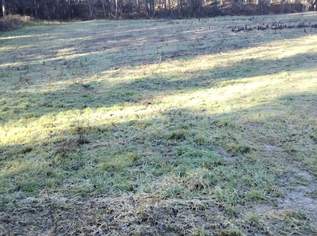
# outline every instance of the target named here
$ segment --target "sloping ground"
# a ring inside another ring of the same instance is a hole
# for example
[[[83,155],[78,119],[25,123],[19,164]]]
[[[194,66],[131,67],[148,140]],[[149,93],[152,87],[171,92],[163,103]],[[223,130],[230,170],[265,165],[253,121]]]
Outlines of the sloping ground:
[[[300,14],[258,17],[225,17],[197,20],[98,21],[76,22],[59,25],[29,27],[0,35],[0,154],[1,158],[0,185],[0,232],[4,235],[68,234],[105,235],[165,235],[316,235],[317,228],[317,28],[294,28],[279,30],[256,30],[248,32],[232,32],[232,27],[278,22],[282,24],[317,23],[317,13]]]

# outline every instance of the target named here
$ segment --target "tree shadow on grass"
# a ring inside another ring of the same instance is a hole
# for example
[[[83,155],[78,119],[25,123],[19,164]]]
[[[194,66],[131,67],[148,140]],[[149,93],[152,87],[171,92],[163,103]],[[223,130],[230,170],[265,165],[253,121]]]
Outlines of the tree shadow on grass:
[[[172,58],[178,58],[213,54],[258,46],[278,40],[293,39],[307,35],[304,31],[296,30],[291,30],[276,32],[271,31],[241,34],[234,34],[228,29],[223,29],[225,20],[214,22],[201,23],[186,21],[177,22],[176,26],[171,24],[153,21],[142,21],[145,25],[124,23],[121,27],[119,22],[91,22],[87,23],[92,28],[78,29],[72,29],[72,25],[58,26],[51,32],[47,32],[48,38],[32,39],[30,47],[23,48],[27,43],[21,38],[22,42],[15,42],[10,46],[18,48],[22,46],[22,48],[3,54],[3,61],[0,62],[8,65],[1,67],[13,75],[25,77],[31,77],[46,76],[45,73],[38,76],[37,71],[46,71],[53,76],[56,81],[70,80],[78,77],[87,78],[117,67],[134,66],[146,64],[155,64],[159,61],[163,62]],[[72,71],[71,75],[59,75],[54,73],[54,67],[61,71]],[[42,84],[45,80],[32,78],[36,84]],[[123,28],[114,34],[113,29],[117,26]],[[158,24],[165,24],[161,28]],[[249,21],[246,16],[244,20]],[[18,63],[17,66],[11,63]],[[315,30],[311,34],[316,34]],[[6,75],[2,76],[6,79]]]
[[[316,94],[308,93],[290,94],[273,101],[246,109],[216,115],[200,114],[190,109],[172,109],[149,120],[137,120],[104,126],[79,126],[61,133],[60,141],[52,142],[45,140],[40,143],[1,147],[0,154],[5,157],[2,161],[3,168],[1,178],[4,211],[10,210],[12,198],[19,193],[19,197],[34,196],[41,197],[41,192],[45,191],[52,195],[56,194],[70,198],[81,196],[83,200],[101,196],[111,201],[116,201],[120,197],[128,195],[134,199],[143,195],[147,199],[154,199],[158,201],[178,199],[183,202],[195,198],[208,208],[221,213],[221,217],[239,219],[241,213],[235,211],[235,207],[242,206],[246,208],[255,204],[263,203],[268,204],[279,196],[280,180],[281,170],[300,155],[305,158],[298,161],[300,166],[303,162],[309,170],[317,167],[317,163],[313,161],[316,154],[316,138],[313,131],[316,127],[310,122],[316,114],[308,112],[316,107],[317,101]],[[144,227],[158,221],[151,218],[140,222]],[[18,231],[22,226],[16,221],[11,223]],[[201,222],[207,225],[211,222],[202,216]],[[167,229],[153,226],[160,233]],[[64,208],[65,214],[75,209]],[[150,212],[157,214],[147,208],[144,218]],[[120,230],[122,222],[112,230]],[[128,209],[122,208],[120,214],[125,214]],[[36,219],[40,210],[32,213]],[[135,223],[133,220],[129,229],[133,229]],[[32,227],[32,220],[25,227]],[[188,224],[177,219],[180,224]],[[39,228],[43,231],[44,224]],[[63,220],[58,215],[56,219]]]
[[[282,72],[289,73],[306,70],[314,70],[317,61],[317,57],[316,53],[305,53],[281,59],[247,59],[228,66],[219,66],[214,68],[187,73],[159,73],[155,75],[141,77],[131,81],[120,83],[116,85],[112,85],[103,81],[90,82],[85,84],[77,83],[70,85],[64,89],[59,90],[47,93],[40,93],[20,92],[17,94],[14,92],[8,92],[1,95],[0,98],[5,105],[3,109],[7,107],[8,111],[0,118],[0,123],[11,122],[18,119],[29,118],[37,118],[50,113],[56,113],[74,109],[110,107],[118,105],[131,104],[137,104],[145,102],[156,102],[156,97],[175,94],[185,92],[195,91],[201,89],[217,88],[223,84],[244,82],[243,80],[254,77],[278,74]],[[18,106],[13,105],[18,103]]]
[[[134,192],[145,191],[143,184],[150,188],[156,184],[160,186],[163,182],[156,182],[157,178],[165,175],[181,173],[183,167],[188,175],[195,168],[209,168],[208,164],[217,166],[243,164],[246,157],[251,157],[255,154],[262,155],[266,145],[275,146],[284,150],[276,154],[287,152],[286,157],[296,157],[302,150],[308,161],[313,161],[313,154],[316,150],[316,137],[314,137],[314,124],[310,123],[315,114],[313,110],[317,102],[316,94],[302,93],[303,94],[288,95],[264,104],[249,108],[221,114],[210,115],[206,112],[199,114],[195,111],[190,109],[172,109],[162,114],[154,115],[152,119],[140,120],[134,120],[102,126],[84,125],[80,123],[72,129],[58,132],[59,139],[49,140],[43,140],[39,143],[32,143],[24,145],[2,146],[1,151],[4,163],[20,161],[23,166],[23,161],[45,161],[46,170],[30,171],[37,166],[27,165],[25,170],[21,165],[21,172],[17,171],[12,175],[2,175],[6,178],[17,177],[27,171],[36,172],[29,178],[36,178],[39,183],[33,181],[29,183],[44,187],[40,184],[47,184],[40,179],[45,177],[47,171],[55,173],[48,174],[47,179],[58,178],[58,170],[62,173],[64,178],[73,172],[74,179],[64,179],[60,184],[64,181],[75,184],[84,181],[88,178],[92,181],[87,188],[87,193],[104,192],[106,188],[111,193],[116,193],[115,189]],[[285,153],[281,156],[270,157],[267,161],[286,161],[278,159],[284,156]],[[267,162],[258,155],[256,160],[249,159],[250,163],[257,162]],[[100,175],[107,179],[111,182],[100,182],[95,178]],[[44,150],[43,157],[38,158],[37,149]],[[126,178],[121,187],[115,184],[122,178]],[[69,186],[71,192],[76,191],[76,186]],[[184,189],[184,193],[189,194],[189,189]],[[289,122],[283,121],[289,116]],[[317,166],[311,166],[316,172]],[[298,115],[294,114],[294,110],[298,111]],[[85,192],[84,188],[77,190]],[[305,132],[309,129],[313,132]]]

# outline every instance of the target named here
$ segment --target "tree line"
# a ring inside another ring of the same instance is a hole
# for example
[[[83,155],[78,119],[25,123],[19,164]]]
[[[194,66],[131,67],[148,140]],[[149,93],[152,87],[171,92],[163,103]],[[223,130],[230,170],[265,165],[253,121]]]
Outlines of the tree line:
[[[64,20],[71,19],[117,18],[166,17],[174,18],[193,17],[215,16],[220,15],[236,15],[281,13],[298,12],[313,10],[317,10],[317,0],[1,0],[2,17],[8,14],[15,14],[26,15],[41,19],[60,19]]]

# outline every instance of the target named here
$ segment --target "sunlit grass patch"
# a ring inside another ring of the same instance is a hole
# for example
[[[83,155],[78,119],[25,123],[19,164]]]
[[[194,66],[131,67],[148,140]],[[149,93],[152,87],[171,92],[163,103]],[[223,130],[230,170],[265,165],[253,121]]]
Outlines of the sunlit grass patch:
[[[120,154],[111,156],[111,159],[107,158],[106,158],[99,163],[100,167],[98,167],[102,170],[106,171],[119,172],[125,170],[123,169],[132,166],[138,160],[138,156],[136,154],[132,153],[122,153],[124,154]]]

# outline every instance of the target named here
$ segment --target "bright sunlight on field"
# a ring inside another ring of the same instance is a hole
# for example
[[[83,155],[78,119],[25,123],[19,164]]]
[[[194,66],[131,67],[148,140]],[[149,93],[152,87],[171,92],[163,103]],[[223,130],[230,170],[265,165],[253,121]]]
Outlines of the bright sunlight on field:
[[[289,15],[246,17],[221,17],[197,20],[155,20],[91,21],[29,27],[0,35],[0,194],[0,232],[4,234],[84,234],[93,235],[134,234],[235,235],[315,235],[317,230],[317,29],[293,29],[258,31],[233,33],[229,27],[275,20],[286,23],[302,21],[317,22],[317,14],[306,13]]]

